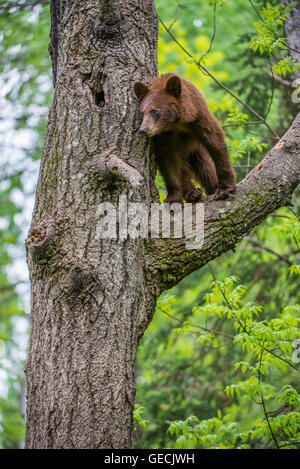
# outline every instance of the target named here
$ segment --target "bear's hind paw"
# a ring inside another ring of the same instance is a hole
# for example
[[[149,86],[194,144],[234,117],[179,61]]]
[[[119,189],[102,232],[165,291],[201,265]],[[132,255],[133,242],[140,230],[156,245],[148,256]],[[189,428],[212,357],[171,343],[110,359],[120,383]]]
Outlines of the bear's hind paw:
[[[235,192],[235,188],[229,188],[225,189],[217,188],[217,189],[213,195],[211,196],[211,200],[224,200],[228,198],[231,193]]]
[[[193,203],[200,202],[203,198],[203,193],[201,189],[197,188],[196,188],[192,190],[185,195],[185,201],[189,203]]]

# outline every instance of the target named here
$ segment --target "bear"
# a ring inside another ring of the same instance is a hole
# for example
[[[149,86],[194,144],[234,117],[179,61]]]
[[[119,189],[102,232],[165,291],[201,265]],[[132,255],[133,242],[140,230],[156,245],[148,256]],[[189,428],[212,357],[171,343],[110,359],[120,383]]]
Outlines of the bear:
[[[218,200],[227,198],[229,194],[235,191],[235,175],[226,146],[224,133],[216,118],[212,115],[203,96],[193,83],[173,73],[168,73],[154,78],[149,86],[142,82],[135,82],[133,91],[140,102],[140,110],[143,115],[142,123],[138,131],[153,140],[157,166],[164,180],[167,191],[167,197],[164,202],[170,203],[197,202],[203,199],[203,191],[195,186],[192,179],[200,184],[205,191],[206,195]]]

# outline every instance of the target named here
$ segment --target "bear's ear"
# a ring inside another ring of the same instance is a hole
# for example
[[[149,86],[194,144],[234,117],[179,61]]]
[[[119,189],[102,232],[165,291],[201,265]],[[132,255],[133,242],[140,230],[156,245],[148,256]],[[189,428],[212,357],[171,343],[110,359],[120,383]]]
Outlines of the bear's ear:
[[[149,87],[145,84],[141,82],[136,82],[134,85],[134,91],[139,101],[143,101],[143,100],[149,91]]]
[[[180,78],[177,76],[172,76],[172,77],[168,79],[167,83],[165,88],[167,93],[177,98],[179,98],[181,95],[181,91],[182,91]]]

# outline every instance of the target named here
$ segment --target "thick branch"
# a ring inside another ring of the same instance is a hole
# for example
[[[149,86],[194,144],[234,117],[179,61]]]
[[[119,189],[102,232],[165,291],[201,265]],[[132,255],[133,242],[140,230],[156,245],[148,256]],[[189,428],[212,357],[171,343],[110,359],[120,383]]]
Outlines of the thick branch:
[[[113,148],[113,149],[106,151],[106,166],[109,172],[114,175],[129,182],[131,186],[136,189],[140,188],[144,179],[142,175],[134,168],[130,166],[124,161],[117,156],[117,149]]]
[[[149,277],[160,276],[161,290],[171,287],[194,270],[198,269],[214,258],[231,249],[257,225],[263,221],[268,215],[281,206],[289,204],[294,190],[300,180],[300,112],[286,133],[259,165],[254,168],[242,182],[238,184],[236,193],[226,201],[205,201],[204,208],[204,240],[202,250],[187,249],[184,239],[154,239],[146,241],[147,257],[147,266]]]

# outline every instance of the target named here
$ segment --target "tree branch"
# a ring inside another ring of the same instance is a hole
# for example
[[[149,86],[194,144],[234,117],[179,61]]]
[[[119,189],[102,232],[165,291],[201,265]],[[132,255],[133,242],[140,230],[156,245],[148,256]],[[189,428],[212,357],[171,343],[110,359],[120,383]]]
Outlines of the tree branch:
[[[159,276],[161,291],[174,285],[190,273],[206,264],[223,253],[234,248],[236,244],[271,213],[278,208],[289,204],[294,190],[300,181],[300,112],[286,133],[263,160],[251,171],[243,181],[238,184],[236,193],[225,201],[215,201],[207,198],[204,203],[204,241],[201,249],[187,249],[185,245],[186,239],[152,239],[146,241],[147,258],[147,269],[150,277]]]
[[[285,262],[290,266],[291,266],[294,264],[288,259],[287,255],[284,255],[277,252],[269,248],[262,243],[259,242],[251,237],[247,236],[246,235],[245,239],[255,246],[261,249],[274,255]]]
[[[140,188],[144,179],[142,175],[134,168],[130,166],[124,161],[120,159],[117,155],[117,148],[112,149],[108,150],[105,157],[106,161],[106,165],[109,172],[114,175],[129,182],[132,187],[136,189]]]

